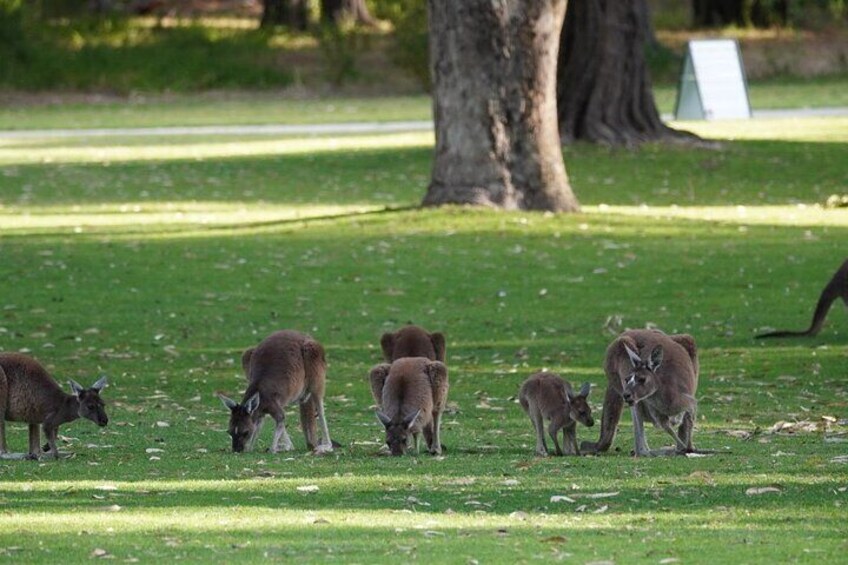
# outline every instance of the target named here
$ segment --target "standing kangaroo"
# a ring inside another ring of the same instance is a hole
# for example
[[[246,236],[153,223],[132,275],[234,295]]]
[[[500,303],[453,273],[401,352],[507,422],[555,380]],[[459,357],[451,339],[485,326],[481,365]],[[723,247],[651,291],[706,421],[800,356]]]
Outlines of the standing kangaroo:
[[[441,455],[440,430],[441,414],[445,407],[449,385],[446,365],[439,361],[432,361],[423,357],[406,357],[398,360],[391,364],[379,364],[372,369],[370,376],[374,398],[379,406],[377,417],[386,429],[386,442],[393,456],[402,456],[408,444],[409,434],[413,436],[416,454],[419,452],[419,434],[423,433],[429,452],[434,455]],[[374,381],[383,383],[378,396]]]
[[[102,377],[89,388],[85,388],[74,380],[69,381],[73,394],[66,394],[42,365],[31,357],[16,353],[1,353],[0,358],[0,453],[6,453],[5,420],[29,423],[29,444],[28,459],[38,459],[41,453],[39,424],[43,427],[49,448],[46,454],[59,458],[56,444],[58,428],[61,424],[73,421],[81,417],[89,419],[101,427],[107,426],[108,420],[100,392],[107,384],[107,377]]]
[[[220,393],[216,393],[231,413],[229,428],[233,452],[251,450],[261,429],[265,415],[269,415],[277,422],[270,452],[277,453],[280,449],[280,440],[284,451],[293,450],[293,444],[285,426],[285,407],[292,403],[299,403],[301,421],[308,449],[321,453],[332,451],[333,447],[325,418],[323,399],[325,390],[326,364],[324,349],[320,343],[309,336],[295,331],[283,330],[271,334],[256,347],[246,350],[241,359],[249,383],[240,404]],[[321,426],[321,444],[316,444],[316,416]]]
[[[604,403],[599,442],[583,442],[581,448],[586,451],[601,452],[608,450],[614,437],[624,401],[630,406],[633,423],[636,456],[657,455],[692,452],[692,432],[697,404],[695,397],[698,383],[699,365],[695,341],[690,335],[668,335],[656,330],[627,330],[611,343],[607,350],[604,368],[608,381]],[[650,451],[645,439],[644,420],[649,420],[669,433],[675,439],[675,449]],[[676,432],[672,426],[679,424]]]
[[[388,366],[398,359],[409,357],[422,357],[430,360],[445,363],[446,353],[445,338],[443,334],[439,332],[430,333],[418,326],[408,325],[393,333],[384,333],[381,338],[381,346],[385,362]],[[379,406],[385,379],[388,375],[388,370],[375,372],[372,370],[370,377],[372,395]]]
[[[591,387],[590,383],[584,383],[579,392],[574,394],[571,385],[556,374],[547,372],[539,372],[529,377],[521,386],[519,393],[519,402],[532,421],[537,436],[536,455],[548,456],[544,433],[543,419],[549,421],[548,431],[554,443],[556,455],[564,455],[558,440],[559,429],[563,429],[563,443],[567,453],[571,455],[580,455],[576,437],[576,423],[579,422],[588,427],[592,427],[594,423],[587,399]]]
[[[403,357],[424,357],[431,360],[445,362],[445,355],[446,351],[444,334],[438,332],[430,333],[418,326],[408,325],[393,333],[384,333],[381,338],[381,346],[386,364]]]
[[[846,305],[848,305],[848,260],[846,260],[836,272],[821,293],[814,312],[811,323],[808,329],[801,331],[782,330],[769,332],[757,335],[756,338],[788,337],[795,336],[815,336],[821,329],[823,325],[827,314],[832,304],[837,298],[841,298]]]

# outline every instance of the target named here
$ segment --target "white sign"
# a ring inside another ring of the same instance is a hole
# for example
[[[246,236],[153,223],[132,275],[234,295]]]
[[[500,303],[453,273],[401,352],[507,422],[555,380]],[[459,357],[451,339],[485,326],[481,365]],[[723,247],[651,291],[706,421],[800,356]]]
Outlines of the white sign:
[[[746,80],[737,40],[727,39],[714,40],[695,40],[688,42],[685,61],[680,81],[674,118],[680,120],[746,119],[752,116],[748,97]]]

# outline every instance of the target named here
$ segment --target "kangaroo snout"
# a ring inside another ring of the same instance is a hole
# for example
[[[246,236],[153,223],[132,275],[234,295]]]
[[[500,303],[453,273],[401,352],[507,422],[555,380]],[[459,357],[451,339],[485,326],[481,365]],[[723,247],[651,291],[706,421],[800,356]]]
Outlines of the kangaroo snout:
[[[99,427],[106,427],[108,423],[108,417],[104,416],[101,418],[99,418],[97,422],[96,422]]]

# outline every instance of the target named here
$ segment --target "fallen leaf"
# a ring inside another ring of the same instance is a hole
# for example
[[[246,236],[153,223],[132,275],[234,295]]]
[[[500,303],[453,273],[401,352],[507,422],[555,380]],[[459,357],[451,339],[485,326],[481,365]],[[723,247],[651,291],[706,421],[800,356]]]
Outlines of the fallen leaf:
[[[753,487],[749,488],[745,491],[746,495],[752,496],[753,495],[758,495],[770,493],[780,493],[782,489],[772,486],[765,487]]]
[[[540,541],[547,543],[567,543],[568,539],[563,536],[558,536],[553,536],[546,538],[544,538]]]
[[[792,434],[802,432],[814,432],[818,431],[818,423],[806,420],[794,422],[779,421],[769,428],[765,433],[771,434],[784,433]]]
[[[604,505],[594,511],[593,512],[594,514],[598,514],[605,513],[609,508],[609,506],[608,505]]]
[[[317,492],[320,488],[316,485],[305,485],[296,487],[297,492],[312,493]]]
[[[574,499],[564,495],[555,495],[550,497],[550,503],[565,502],[572,503],[576,502]]]
[[[96,557],[100,558],[105,557],[109,555],[107,551],[103,549],[99,548],[95,548],[92,552],[91,555],[92,557]]]
[[[579,497],[592,499],[596,499],[607,498],[617,496],[620,494],[620,491],[613,492],[593,493],[579,494],[575,494],[574,497]]]

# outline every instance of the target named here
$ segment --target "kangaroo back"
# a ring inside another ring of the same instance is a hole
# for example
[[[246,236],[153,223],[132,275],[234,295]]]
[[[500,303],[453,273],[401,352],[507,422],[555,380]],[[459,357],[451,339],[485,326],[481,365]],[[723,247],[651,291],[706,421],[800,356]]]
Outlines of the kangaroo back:
[[[393,333],[385,333],[381,338],[381,345],[385,362],[390,363],[404,357],[420,357],[445,362],[445,339],[443,334],[436,332],[431,334],[419,326],[408,325]]]

